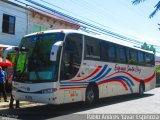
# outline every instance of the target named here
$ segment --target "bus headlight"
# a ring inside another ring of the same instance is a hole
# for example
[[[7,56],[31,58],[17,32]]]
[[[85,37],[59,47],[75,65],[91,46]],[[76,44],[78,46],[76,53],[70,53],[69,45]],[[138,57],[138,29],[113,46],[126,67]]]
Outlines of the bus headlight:
[[[52,93],[57,91],[57,88],[50,88],[48,89],[42,90],[42,94],[48,93]]]

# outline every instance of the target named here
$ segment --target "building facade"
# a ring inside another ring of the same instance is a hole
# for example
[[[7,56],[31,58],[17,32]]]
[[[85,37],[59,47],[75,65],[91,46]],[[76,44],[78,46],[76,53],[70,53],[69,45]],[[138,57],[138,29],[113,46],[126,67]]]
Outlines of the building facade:
[[[33,32],[37,32],[52,29],[79,29],[80,25],[71,21],[55,16],[52,14],[42,10],[36,9],[31,6],[26,6],[15,3],[5,0],[1,0],[0,3],[0,44],[17,46],[20,42],[21,38],[25,35]]]

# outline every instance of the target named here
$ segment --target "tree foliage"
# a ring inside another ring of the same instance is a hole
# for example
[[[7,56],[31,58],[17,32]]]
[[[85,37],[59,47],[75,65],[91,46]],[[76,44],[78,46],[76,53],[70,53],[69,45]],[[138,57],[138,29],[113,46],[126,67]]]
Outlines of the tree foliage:
[[[133,3],[132,4],[136,5],[140,3],[146,1],[144,0],[135,0],[131,2]]]
[[[153,7],[155,8],[153,12],[149,15],[149,18],[152,18],[158,11],[159,9],[160,11],[160,1]],[[147,1],[145,0],[133,0],[132,3],[134,5],[136,5],[142,2]]]
[[[149,50],[149,47],[146,42],[141,46],[142,49]]]
[[[155,52],[154,53],[155,55],[156,51],[156,50],[153,45],[149,46],[146,42],[141,46],[141,48],[147,50]]]

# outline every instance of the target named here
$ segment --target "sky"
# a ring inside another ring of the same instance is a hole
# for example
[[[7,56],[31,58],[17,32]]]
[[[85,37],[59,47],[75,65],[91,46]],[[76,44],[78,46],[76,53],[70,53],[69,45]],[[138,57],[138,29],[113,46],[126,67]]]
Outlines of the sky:
[[[160,23],[160,11],[151,19],[150,20],[149,16],[154,9],[154,7],[159,0],[147,0],[144,2],[138,5],[132,5],[132,0],[32,0],[41,4],[46,5],[46,6],[64,13],[76,18],[80,19],[84,21],[95,25],[104,28],[113,32],[119,33],[125,36],[127,36],[138,40],[143,42],[147,42],[148,44],[159,45],[160,47],[160,32],[157,24]],[[26,0],[22,0],[20,1],[24,1]]]

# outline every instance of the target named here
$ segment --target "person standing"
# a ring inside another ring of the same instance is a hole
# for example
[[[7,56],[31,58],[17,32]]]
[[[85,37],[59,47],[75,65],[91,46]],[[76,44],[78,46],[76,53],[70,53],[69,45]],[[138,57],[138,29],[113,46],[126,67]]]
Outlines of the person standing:
[[[5,102],[8,102],[7,99],[5,87],[5,81],[6,83],[5,79],[6,81],[6,75],[5,70],[4,72],[1,66],[0,67],[0,102],[1,100],[1,93],[3,93],[3,97]]]
[[[12,94],[11,92],[11,97],[9,107],[11,109],[13,109],[13,105],[14,99]],[[16,100],[16,108],[20,108],[19,105],[19,100]]]
[[[11,87],[11,98],[10,99],[9,107],[11,109],[15,108],[13,106],[14,99],[12,94],[12,87]],[[19,100],[16,100],[16,108],[21,108],[19,107]],[[13,80],[13,74],[11,79]],[[12,82],[11,83],[12,84]],[[11,86],[12,86],[12,85]]]

